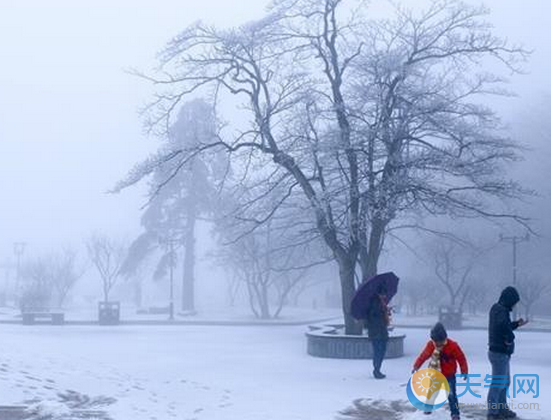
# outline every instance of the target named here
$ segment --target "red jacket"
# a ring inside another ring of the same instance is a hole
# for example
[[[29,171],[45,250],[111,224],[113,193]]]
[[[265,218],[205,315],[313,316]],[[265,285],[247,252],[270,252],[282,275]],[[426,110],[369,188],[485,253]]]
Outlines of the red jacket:
[[[458,343],[450,339],[447,339],[447,343],[443,347],[440,360],[441,364],[441,373],[447,378],[454,377],[456,373],[457,364],[459,364],[462,374],[468,374],[468,364],[464,353]],[[418,370],[423,364],[427,360],[431,357],[435,349],[434,341],[430,340],[416,360],[413,369]]]

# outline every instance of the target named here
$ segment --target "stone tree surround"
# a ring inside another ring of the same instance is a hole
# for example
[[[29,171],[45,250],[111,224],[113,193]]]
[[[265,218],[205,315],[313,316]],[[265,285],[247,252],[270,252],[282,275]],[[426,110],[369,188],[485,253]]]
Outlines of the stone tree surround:
[[[307,352],[310,356],[325,358],[352,359],[370,359],[374,356],[371,341],[367,336],[346,335],[343,333],[345,325],[339,324],[336,325],[309,326],[309,330],[306,334],[307,340]],[[391,335],[389,338],[385,358],[398,358],[404,356],[404,343],[405,335]]]

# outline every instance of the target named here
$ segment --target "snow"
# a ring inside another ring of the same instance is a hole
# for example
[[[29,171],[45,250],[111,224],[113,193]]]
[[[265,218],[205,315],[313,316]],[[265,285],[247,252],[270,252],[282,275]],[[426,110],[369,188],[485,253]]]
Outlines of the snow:
[[[420,411],[405,414],[400,418],[403,420],[428,420],[426,419],[433,420],[449,420],[450,416],[449,412],[442,410],[438,410],[433,412],[429,418],[427,415]]]
[[[321,359],[308,356],[305,351],[304,326],[154,326],[126,326],[110,327],[88,326],[36,326],[0,325],[0,392],[2,405],[18,405],[27,400],[35,399],[46,409],[61,413],[59,393],[73,391],[73,395],[88,395],[94,408],[106,410],[114,420],[222,419],[227,420],[286,420],[333,419],[359,399],[387,402],[398,401],[408,404],[405,387],[413,361],[429,334],[425,329],[409,329],[396,331],[407,335],[405,357],[385,361],[383,369],[387,376],[387,380],[377,381],[371,377],[371,361]],[[517,401],[540,402],[541,412],[522,410],[521,418],[532,419],[551,418],[551,405],[545,401],[551,377],[551,336],[545,333],[519,332],[517,350],[512,361],[513,373],[538,373],[541,379],[539,399],[524,398]],[[463,347],[469,359],[471,373],[490,374],[486,354],[486,331],[465,330],[450,333]],[[486,389],[481,389],[482,400],[470,396],[461,397],[460,402],[485,402]],[[427,419],[422,413],[413,412],[402,415],[403,420]],[[438,410],[430,419],[437,420],[450,417],[446,411]]]
[[[61,417],[67,416],[71,414],[71,411],[69,407],[61,402],[49,400],[38,402],[29,406],[26,411],[30,414],[42,419]]]

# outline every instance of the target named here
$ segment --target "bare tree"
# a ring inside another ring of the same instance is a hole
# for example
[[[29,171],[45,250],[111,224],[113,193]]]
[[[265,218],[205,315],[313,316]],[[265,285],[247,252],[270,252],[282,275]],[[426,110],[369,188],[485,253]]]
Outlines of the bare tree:
[[[402,293],[405,297],[407,308],[407,314],[410,314],[414,316],[417,316],[427,299],[427,282],[423,282],[420,278],[416,277],[407,279],[409,280],[403,283],[401,289],[402,289]]]
[[[270,300],[270,291],[273,280],[272,274],[266,265],[269,261],[269,256],[265,255],[263,250],[258,246],[258,235],[254,236],[250,235],[235,243],[222,248],[222,256],[221,260],[225,266],[232,269],[234,279],[245,284],[247,292],[248,302],[251,310],[256,317],[262,319],[267,319],[272,318]]]
[[[313,270],[306,275],[289,293],[291,302],[293,306],[298,306],[301,296],[307,291],[318,287],[331,281],[331,278],[326,275],[319,273],[323,270],[324,271],[328,270],[326,265],[323,265],[317,269],[319,270]]]
[[[168,134],[173,112],[181,100],[198,92],[226,92],[242,100],[251,125],[233,137],[221,137],[170,153],[154,163],[176,161],[176,169],[187,165],[197,156],[221,149],[240,164],[244,181],[253,178],[257,197],[247,202],[243,210],[253,210],[248,218],[253,230],[274,216],[289,197],[300,196],[306,203],[318,235],[331,251],[339,269],[343,310],[347,333],[360,333],[361,327],[350,315],[350,303],[355,290],[355,273],[358,262],[364,279],[375,274],[388,227],[398,218],[415,213],[510,219],[523,223],[524,219],[500,211],[493,199],[514,197],[522,191],[503,177],[502,163],[515,159],[515,145],[502,135],[493,111],[479,103],[483,95],[504,93],[500,88],[502,80],[493,75],[478,74],[479,64],[493,58],[510,69],[526,54],[495,37],[482,19],[486,11],[453,1],[436,2],[419,16],[398,8],[394,20],[376,23],[363,16],[364,4],[354,9],[343,5],[351,3],[341,0],[286,0],[274,2],[266,18],[227,31],[200,24],[192,25],[171,41],[163,53],[160,74],[146,77],[160,88],[149,111],[148,126],[160,134]],[[252,204],[270,195],[272,205],[261,212]],[[261,178],[267,179],[276,192],[267,189]]]
[[[291,294],[307,282],[307,272],[313,267],[327,262],[319,248],[319,244],[311,241],[301,241],[293,231],[294,224],[289,225],[290,217],[279,217],[270,220],[254,231],[245,235],[239,224],[224,226],[219,226],[222,240],[226,239],[219,253],[219,261],[234,272],[234,278],[245,285],[250,307],[255,316],[262,319],[277,318],[288,303]],[[235,236],[240,239],[234,240]]]
[[[524,307],[526,319],[529,319],[532,315],[532,309],[534,305],[548,294],[551,289],[548,281],[539,276],[526,276],[519,282],[518,286],[521,297],[520,304]]]
[[[490,281],[488,281],[487,275],[482,275],[478,273],[475,273],[472,280],[465,290],[464,295],[464,306],[466,306],[471,315],[476,315],[479,309],[485,309],[485,305],[487,302],[488,297],[488,293],[481,293],[482,290],[491,290]]]
[[[64,247],[58,252],[49,254],[30,261],[23,266],[22,271],[22,279],[24,283],[24,287],[21,302],[22,307],[45,310],[54,305],[61,308],[65,302],[68,294],[85,272],[85,268],[78,263],[78,256],[76,251],[69,247]]]
[[[109,294],[113,287],[121,276],[121,268],[125,260],[127,252],[127,247],[123,244],[107,236],[96,234],[87,243],[88,254],[91,261],[97,270],[102,283],[103,298],[105,302],[109,302]]]
[[[51,281],[56,295],[58,307],[63,307],[69,293],[73,288],[78,280],[82,277],[86,270],[85,266],[79,263],[77,251],[68,247],[64,247],[57,255],[53,256],[53,273]]]
[[[451,241],[440,240],[434,242],[431,253],[434,260],[433,268],[436,278],[445,289],[449,298],[449,306],[462,310],[466,300],[473,288],[473,271],[476,263],[475,250],[466,247]]]
[[[227,280],[227,294],[228,302],[230,307],[234,307],[239,293],[240,287],[242,283],[240,280],[240,273],[234,272],[232,276]]]
[[[51,305],[54,289],[52,280],[54,276],[54,267],[50,258],[37,258],[26,262],[21,268],[21,277],[23,285],[21,295],[19,299],[19,304],[22,311],[45,311],[49,310]]]

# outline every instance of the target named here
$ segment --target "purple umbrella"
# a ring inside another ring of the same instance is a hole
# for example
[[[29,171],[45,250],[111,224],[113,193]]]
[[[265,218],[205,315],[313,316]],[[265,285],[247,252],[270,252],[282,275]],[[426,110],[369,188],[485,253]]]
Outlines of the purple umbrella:
[[[351,303],[351,315],[358,320],[366,318],[369,305],[372,300],[373,296],[379,293],[379,291],[383,291],[387,298],[388,303],[397,292],[399,279],[393,272],[388,272],[377,275],[362,283],[356,291]]]

